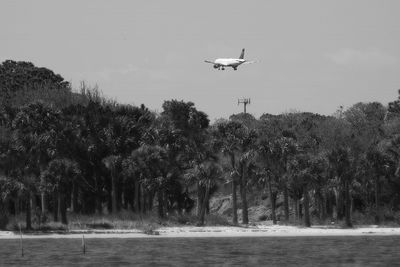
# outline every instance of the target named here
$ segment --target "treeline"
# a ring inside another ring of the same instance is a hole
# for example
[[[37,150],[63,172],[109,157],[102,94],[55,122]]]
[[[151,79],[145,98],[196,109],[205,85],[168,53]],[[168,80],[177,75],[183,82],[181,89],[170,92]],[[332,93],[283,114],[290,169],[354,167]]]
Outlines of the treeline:
[[[343,220],[347,226],[352,226],[353,213],[359,212],[375,218],[376,223],[394,219],[400,207],[400,134],[400,99],[385,106],[379,103],[358,103],[346,110],[341,108],[332,117],[308,113],[291,113],[279,115],[265,114],[258,119],[249,114],[232,115],[229,119],[221,119],[210,125],[207,115],[196,109],[194,103],[174,100],[165,101],[160,113],[152,112],[144,106],[122,105],[106,99],[95,89],[88,89],[84,83],[79,93],[74,93],[62,77],[45,68],[39,68],[30,63],[5,61],[0,66],[0,217],[5,218],[10,214],[26,213],[26,229],[32,229],[32,211],[41,218],[52,214],[53,220],[68,224],[67,211],[88,214],[107,212],[115,213],[123,209],[142,214],[156,210],[161,219],[172,213],[190,213],[196,211],[199,224],[204,224],[206,214],[209,210],[209,200],[221,184],[229,184],[232,203],[232,219],[234,224],[238,223],[238,208],[242,210],[242,223],[248,224],[248,200],[255,195],[266,194],[270,201],[271,219],[277,223],[277,199],[283,199],[284,221],[296,220],[310,227],[312,218],[324,221],[328,219]]]

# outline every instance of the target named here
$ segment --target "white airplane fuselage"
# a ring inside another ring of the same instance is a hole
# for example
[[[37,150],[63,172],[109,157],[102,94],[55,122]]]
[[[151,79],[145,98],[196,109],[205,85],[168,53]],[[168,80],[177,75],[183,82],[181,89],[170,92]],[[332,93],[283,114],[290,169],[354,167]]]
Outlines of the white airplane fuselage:
[[[239,65],[243,64],[246,60],[242,59],[228,58],[219,58],[214,61],[214,68],[222,69],[222,70],[226,67],[232,67],[235,71]]]
[[[215,65],[219,65],[229,67],[236,67],[240,65],[246,61],[243,59],[225,58],[219,58],[214,61]]]

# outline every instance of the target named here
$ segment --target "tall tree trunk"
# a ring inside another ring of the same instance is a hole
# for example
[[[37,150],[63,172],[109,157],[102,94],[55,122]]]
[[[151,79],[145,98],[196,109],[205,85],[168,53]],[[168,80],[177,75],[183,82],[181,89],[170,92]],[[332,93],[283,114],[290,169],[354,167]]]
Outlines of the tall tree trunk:
[[[299,217],[299,222],[303,217],[303,213],[304,215],[303,209],[303,205],[299,199],[298,203]]]
[[[140,197],[139,193],[140,191],[139,182],[136,178],[135,180],[134,185],[134,208],[135,212],[139,213],[140,211],[139,199]]]
[[[152,211],[153,207],[154,195],[154,193],[150,191],[149,193],[148,191],[148,205],[149,211]]]
[[[343,209],[343,195],[342,188],[339,188],[336,192],[335,196],[336,198],[336,212],[337,220],[342,220],[344,216]]]
[[[48,207],[47,208],[46,194],[45,192],[41,192],[41,209],[43,214],[47,213]]]
[[[273,193],[271,181],[269,179],[268,181],[269,196],[271,207],[271,215],[273,223],[274,224],[278,223],[277,222],[276,217],[276,201],[275,194]]]
[[[74,181],[72,184],[71,191],[70,199],[71,201],[70,206],[70,210],[71,212],[75,212],[75,208],[76,206],[74,202],[74,195],[76,190]]]
[[[142,214],[146,213],[146,203],[145,199],[146,199],[145,193],[143,189],[143,187],[140,183],[139,185],[140,199],[140,209]]]
[[[112,212],[113,214],[117,213],[117,177],[115,172],[115,168],[116,167],[112,166],[111,171],[111,184],[112,188],[111,189],[111,196],[112,208]]]
[[[61,218],[61,211],[62,213],[61,208],[61,197],[60,192],[57,192],[57,197],[58,201],[57,199],[58,206],[57,211],[58,209],[58,218],[62,219]]]
[[[35,212],[36,212],[37,206],[37,199],[36,199],[37,197],[35,193],[31,194],[33,193],[30,194],[31,198],[30,197],[31,205],[31,210]]]
[[[303,192],[304,196],[304,223],[306,227],[310,227],[311,225],[310,217],[309,204],[309,198],[308,185],[306,184],[305,183]]]
[[[207,202],[209,195],[210,186],[209,183],[206,187],[205,193],[203,199],[200,209],[199,216],[199,225],[204,225],[205,218],[205,214]]]
[[[314,198],[314,206],[316,210],[318,219],[321,219],[322,215],[321,214],[321,208],[322,210],[321,203],[321,199],[319,190],[317,189],[315,192],[314,196],[313,200]]]
[[[299,203],[298,196],[297,198],[296,194],[294,194],[293,203],[295,214],[295,221],[297,222],[299,219],[299,206],[297,205],[299,205],[298,201]]]
[[[350,192],[350,188],[348,179],[346,176],[345,181],[345,222],[347,227],[352,227],[351,216],[351,207]]]
[[[197,217],[200,217],[200,215],[202,200],[203,198],[202,197],[203,193],[202,195],[202,188],[199,181],[197,181],[197,200],[196,207]]]
[[[43,214],[47,213],[48,209],[47,201],[46,196],[46,192],[44,191],[42,191],[40,195],[41,205],[41,210]],[[40,173],[43,173],[46,167],[47,166],[43,163],[43,159],[39,158],[38,163],[40,171]],[[44,178],[42,177],[40,177],[40,181],[44,184],[45,184]],[[33,210],[36,210],[36,206],[35,209]]]
[[[235,179],[235,177],[232,177],[232,200],[233,218],[233,224],[236,225],[238,224],[237,207],[237,197],[236,195],[237,187]],[[234,154],[231,154],[230,156],[231,162],[231,166],[233,172],[235,169],[235,159]]]
[[[163,218],[165,217],[164,208],[164,200],[163,191],[164,190],[160,189],[157,191],[158,207],[158,214],[159,218]]]
[[[376,211],[375,218],[375,222],[376,224],[380,224],[382,221],[382,211],[380,203],[380,193],[381,189],[380,187],[379,176],[376,176],[375,179],[375,207]]]
[[[332,221],[333,217],[333,210],[334,212],[333,205],[333,196],[331,192],[329,194],[328,192],[326,196],[327,200],[327,215]]]
[[[71,198],[71,212],[77,212],[79,211],[78,204],[78,187],[75,181],[72,183]]]
[[[236,193],[237,189],[236,181],[234,180],[232,180],[232,204],[233,220],[233,224],[236,225],[238,224],[237,205],[237,197]]]
[[[31,213],[31,194],[28,190],[26,197],[26,230],[32,230]]]
[[[242,164],[241,169],[242,169],[241,173],[240,186],[241,197],[242,203],[242,222],[243,224],[247,224],[249,223],[248,214],[247,194],[247,168],[246,164]]]
[[[326,220],[327,216],[327,198],[325,190],[323,190],[321,194],[321,220],[324,221]]]
[[[8,221],[9,211],[9,201],[8,199],[4,200],[4,203],[0,198],[0,222],[2,219],[6,220],[1,222],[0,223],[0,230],[5,230],[6,226],[6,225],[2,224]]]
[[[124,197],[123,195],[124,201],[124,209],[128,210],[131,209],[131,199],[129,195],[131,195],[129,191],[128,190],[129,187],[128,186],[124,186]]]
[[[59,193],[59,203],[60,211],[61,223],[64,224],[68,224],[66,210],[66,201],[65,194],[63,190],[62,189]]]
[[[289,220],[289,201],[288,190],[287,185],[285,180],[283,187],[284,186],[283,190],[284,196],[284,211],[285,221],[288,222]]]
[[[20,211],[20,199],[18,198],[14,198],[13,200],[15,213],[14,215],[16,216],[19,215]]]
[[[124,190],[123,190],[121,194],[121,205],[122,209],[127,210],[128,208],[128,203],[126,195],[126,191]],[[122,187],[124,188],[124,186]]]
[[[206,204],[206,214],[209,215],[210,213],[210,197],[208,196]]]
[[[103,210],[102,205],[102,192],[100,188],[98,178],[96,174],[94,177],[94,178],[96,194],[95,195],[95,206],[97,214],[102,214]]]
[[[165,216],[167,217],[169,213],[169,211],[171,207],[171,203],[169,201],[167,192],[164,189],[163,191],[163,200],[165,204],[163,205],[164,211]]]
[[[98,214],[102,214],[103,210],[102,209],[102,199],[101,192],[97,192],[96,195],[96,210]]]
[[[117,180],[118,180],[117,185],[117,212],[120,212],[124,207],[124,201],[123,197],[124,193],[123,190],[123,186],[120,182],[118,177]]]
[[[54,222],[57,222],[58,221],[59,205],[59,201],[58,194],[59,193],[55,192],[53,194],[53,218]]]

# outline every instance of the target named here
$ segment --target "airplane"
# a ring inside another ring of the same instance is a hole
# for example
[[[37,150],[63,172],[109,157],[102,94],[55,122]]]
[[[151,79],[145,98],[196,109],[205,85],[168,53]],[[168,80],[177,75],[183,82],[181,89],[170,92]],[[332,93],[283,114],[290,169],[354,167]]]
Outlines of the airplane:
[[[238,59],[234,58],[219,58],[214,61],[205,60],[206,64],[207,63],[213,64],[213,67],[216,69],[221,70],[225,70],[225,67],[231,67],[236,71],[238,66],[242,64],[250,64],[255,62],[253,61],[248,61],[244,59],[244,57],[245,49],[243,48],[241,53]]]

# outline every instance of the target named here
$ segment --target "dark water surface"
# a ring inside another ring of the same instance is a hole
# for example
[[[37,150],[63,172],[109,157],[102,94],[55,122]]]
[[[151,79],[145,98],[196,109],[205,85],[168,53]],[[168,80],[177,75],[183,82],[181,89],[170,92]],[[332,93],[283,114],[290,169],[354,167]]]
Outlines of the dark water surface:
[[[367,236],[343,237],[265,237],[199,238],[163,238],[133,239],[86,239],[87,251],[84,256],[81,252],[81,239],[24,239],[24,258],[21,257],[19,240],[0,240],[0,266],[7,266],[206,266],[229,266],[233,265],[240,266],[400,266],[400,236]]]

